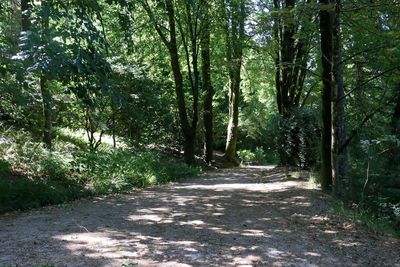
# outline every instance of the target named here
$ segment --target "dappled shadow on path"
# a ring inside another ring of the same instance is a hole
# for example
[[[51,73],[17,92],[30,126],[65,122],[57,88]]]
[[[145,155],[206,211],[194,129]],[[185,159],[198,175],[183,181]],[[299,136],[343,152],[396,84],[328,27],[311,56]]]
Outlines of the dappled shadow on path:
[[[76,202],[66,207],[50,208],[17,217],[0,220],[0,266],[9,263],[23,266],[47,263],[63,266],[312,266],[389,266],[400,260],[398,253],[399,240],[387,239],[362,232],[350,224],[327,217],[327,210],[331,204],[330,198],[316,189],[309,188],[304,180],[288,180],[284,174],[261,168],[243,168],[241,169],[219,170],[178,183],[130,194],[111,196]],[[373,241],[379,249],[370,246]]]

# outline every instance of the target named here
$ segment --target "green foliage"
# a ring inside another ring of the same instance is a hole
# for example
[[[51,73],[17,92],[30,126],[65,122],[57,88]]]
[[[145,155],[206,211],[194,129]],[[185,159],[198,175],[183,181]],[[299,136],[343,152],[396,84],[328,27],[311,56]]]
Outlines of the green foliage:
[[[70,184],[62,184],[51,181],[35,181],[31,179],[23,177],[15,177],[14,180],[0,180],[0,213],[13,210],[22,210],[41,207],[46,205],[57,204],[67,201],[76,199],[85,196],[91,195],[91,192],[78,185]]]
[[[309,184],[313,187],[317,187],[320,186],[321,182],[321,179],[319,174],[314,172],[311,172],[309,175],[309,181],[308,179]]]
[[[145,187],[151,185],[163,183],[180,178],[195,174],[197,170],[184,165],[178,165],[156,151],[140,151],[129,149],[123,149],[115,150],[107,148],[95,152],[80,154],[72,164],[75,168],[79,168],[79,171],[83,173],[82,178],[87,181],[88,185],[98,192],[104,193],[128,190],[135,187]]]
[[[268,163],[266,154],[265,153],[262,147],[257,147],[254,151],[248,150],[239,150],[237,153],[243,164],[263,164]]]
[[[360,223],[369,227],[372,231],[380,233],[388,233],[400,237],[400,223],[399,225],[400,211],[399,206],[395,206],[394,209],[397,215],[397,220],[395,221],[391,218],[387,216],[383,216],[377,215],[377,213],[354,204],[350,207],[345,206],[341,203],[338,203],[331,211],[332,215],[337,215],[348,219],[355,223]]]
[[[132,70],[117,68],[113,78],[114,84],[117,89],[114,103],[115,107],[115,117],[116,121],[114,127],[119,136],[128,138],[135,143],[149,144],[154,143],[169,143],[171,146],[179,144],[180,132],[175,130],[180,127],[177,120],[177,114],[173,108],[175,104],[175,100],[170,97],[170,90],[173,86],[170,82],[160,81],[154,81],[142,75],[136,73],[143,70],[139,67]]]
[[[11,168],[11,164],[5,160],[1,159],[0,160],[0,178],[3,178],[7,176],[8,175],[9,175]]]
[[[48,150],[40,143],[35,142],[28,133],[21,131],[17,134],[13,131],[8,131],[5,139],[0,144],[0,154],[6,157],[0,159],[0,171],[6,175],[0,177],[0,213],[11,210],[28,209],[51,204],[57,204],[86,196],[106,193],[126,191],[136,188],[165,183],[196,174],[201,170],[186,165],[167,156],[156,150],[144,150],[129,148],[113,148],[105,144],[96,151],[89,151],[86,144],[82,150],[82,140],[71,135],[66,137],[72,131],[58,130],[62,134],[56,141],[53,152]]]
[[[270,135],[274,136],[275,138],[274,142],[280,158],[280,165],[290,165],[308,169],[314,167],[315,167],[319,153],[318,148],[318,141],[320,137],[320,130],[315,112],[309,109],[304,108],[294,110],[289,117],[284,117],[280,115],[276,115],[272,120],[269,126]]]

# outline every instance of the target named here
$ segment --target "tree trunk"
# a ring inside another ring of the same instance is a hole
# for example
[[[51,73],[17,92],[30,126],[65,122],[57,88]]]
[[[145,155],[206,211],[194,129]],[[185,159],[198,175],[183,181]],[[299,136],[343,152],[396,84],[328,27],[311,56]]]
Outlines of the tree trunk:
[[[326,191],[331,190],[332,180],[332,156],[331,152],[332,144],[332,93],[335,87],[334,70],[334,46],[333,31],[334,23],[333,18],[334,16],[332,11],[326,9],[322,9],[319,14],[320,18],[321,49],[322,73],[323,90],[322,91],[322,131],[321,158],[322,162],[321,169],[321,181],[322,189]],[[326,5],[333,3],[329,0],[320,0],[320,4]]]
[[[274,8],[282,12],[283,16],[275,16],[274,20],[273,31],[274,37],[277,44],[275,56],[275,86],[278,111],[283,117],[284,120],[288,120],[293,113],[293,110],[299,107],[304,85],[304,81],[307,73],[307,64],[312,33],[304,31],[304,28],[299,26],[306,18],[311,24],[312,16],[299,17],[293,9],[297,8],[297,0],[273,0]],[[293,141],[290,149],[284,146],[279,146],[278,151],[281,165],[296,165],[299,158],[300,144],[300,137],[298,133],[298,129],[290,129],[278,133],[285,139],[290,139]]]
[[[340,21],[340,0],[336,0],[335,18],[333,33],[334,43],[334,58],[335,62],[334,71],[335,84],[336,86],[333,91],[332,101],[332,120],[333,124],[332,139],[332,162],[333,170],[332,174],[333,192],[337,197],[344,197],[346,186],[345,181],[347,169],[347,150],[346,146],[342,151],[339,152],[339,148],[343,146],[346,141],[345,112],[345,97],[343,81],[343,66],[341,58]]]
[[[42,101],[43,125],[43,141],[47,148],[51,149],[52,147],[52,97],[48,87],[48,80],[47,75],[42,73],[39,79],[40,93],[41,93]],[[32,0],[21,0],[21,31],[29,31],[31,28],[30,14],[30,10],[32,7]],[[42,26],[43,27],[42,31],[49,27],[49,17],[43,17]],[[45,35],[41,41],[46,46],[46,38]]]
[[[289,116],[293,108],[298,107],[303,89],[305,77],[311,37],[303,37],[311,34],[304,31],[303,27],[299,27],[302,18],[297,17],[293,11],[296,6],[297,0],[274,0],[273,3],[276,9],[284,12],[284,16],[275,18],[274,21],[273,31],[274,37],[277,43],[275,63],[276,74],[275,75],[275,83],[278,109],[279,113],[285,116]],[[307,19],[311,24],[312,16],[308,16]],[[296,35],[304,36],[296,39]]]
[[[204,122],[205,140],[205,160],[207,164],[211,163],[213,159],[213,109],[212,105],[213,99],[213,89],[211,79],[210,47],[210,30],[209,9],[209,5],[208,0],[203,0],[204,6],[205,4],[202,25],[202,29],[203,33],[201,41],[202,70],[202,77],[203,83],[202,83],[204,95],[204,111],[203,118]]]
[[[184,157],[185,163],[189,164],[190,165],[194,163],[195,153],[195,144],[196,136],[195,132],[193,132],[188,135],[185,136],[184,145]]]
[[[165,46],[168,48],[175,86],[175,91],[181,127],[182,132],[184,139],[184,159],[187,164],[192,164],[195,156],[195,148],[196,132],[198,120],[199,82],[198,60],[197,57],[198,53],[197,46],[197,28],[192,28],[193,25],[187,25],[189,26],[192,57],[192,62],[190,62],[188,44],[186,41],[182,27],[179,28],[182,34],[181,39],[184,45],[189,72],[191,73],[191,64],[193,67],[194,81],[190,75],[189,79],[192,89],[192,94],[193,100],[192,104],[191,123],[189,121],[186,106],[184,88],[183,77],[180,64],[178,44],[177,39],[176,22],[178,22],[178,26],[180,26],[179,17],[175,15],[174,0],[165,0],[165,5],[164,5],[167,16],[168,24],[168,28],[161,27],[150,6],[147,1],[140,1],[141,5],[149,16],[150,20]],[[188,23],[191,23],[192,14],[187,13]],[[186,4],[186,11],[190,12],[191,5]],[[169,38],[167,37],[166,32],[169,34]]]
[[[229,78],[230,79],[229,96],[229,122],[227,130],[227,138],[225,154],[225,158],[236,165],[240,165],[236,157],[239,116],[239,101],[240,95],[241,73],[243,50],[243,44],[245,37],[245,19],[246,15],[245,6],[245,1],[241,0],[239,3],[235,2],[225,3],[229,6],[225,6],[226,18],[226,48]]]
[[[44,125],[43,132],[43,141],[47,147],[47,148],[52,149],[52,139],[53,135],[52,130],[52,98],[51,93],[48,86],[48,81],[49,81],[47,73],[42,73],[40,79],[40,88],[43,104]],[[43,45],[48,45],[48,37],[44,34],[47,30],[49,26],[49,15],[45,15],[42,19],[42,29],[43,35],[41,40]]]
[[[227,132],[227,141],[226,145],[225,156],[228,160],[236,165],[240,165],[236,157],[237,142],[239,115],[239,105],[240,83],[240,69],[238,69],[233,73],[235,74],[231,77],[231,81],[229,93],[229,122]],[[241,68],[241,65],[236,67]]]
[[[395,90],[395,105],[392,116],[391,126],[391,130],[394,136],[395,135],[396,137],[400,137],[400,83]]]
[[[52,140],[53,136],[52,129],[52,97],[48,87],[48,81],[44,74],[40,79],[40,88],[42,100],[42,107],[44,120],[43,129],[43,141],[47,148],[51,149],[52,147]]]
[[[400,84],[398,84],[395,89],[395,93],[394,98],[395,96],[395,106],[394,106],[390,125],[391,131],[394,137],[398,140],[400,140]],[[396,169],[400,171],[400,145],[398,145],[394,144],[390,149],[388,155],[388,166],[387,170],[391,171],[396,173]],[[400,181],[399,177],[396,177],[397,183],[393,183],[397,186],[400,186]]]
[[[31,26],[30,16],[29,14],[31,7],[31,0],[21,0],[21,29],[22,31],[26,31],[30,30]]]
[[[340,21],[339,17],[340,11],[340,0],[320,0],[320,4],[326,5],[320,12],[321,51],[323,73],[322,74],[323,83],[322,102],[322,118],[323,122],[322,137],[322,156],[321,183],[324,190],[333,190],[334,195],[340,197],[344,197],[345,181],[345,177],[347,169],[347,153],[346,149],[340,150],[346,141],[346,133],[344,115],[344,102],[345,98],[342,73],[343,69],[341,61],[340,28]]]
[[[198,110],[197,103],[196,94],[193,94],[194,99],[193,102],[193,120],[191,126],[188,120],[185,100],[183,88],[183,78],[180,65],[176,35],[175,17],[173,3],[171,0],[167,0],[166,3],[166,7],[168,14],[169,31],[170,35],[170,40],[167,44],[170,54],[171,62],[171,66],[173,71],[178,108],[180,118],[181,126],[184,138],[184,156],[185,162],[189,165],[193,163],[194,159],[195,149],[195,139],[197,123],[197,114]]]

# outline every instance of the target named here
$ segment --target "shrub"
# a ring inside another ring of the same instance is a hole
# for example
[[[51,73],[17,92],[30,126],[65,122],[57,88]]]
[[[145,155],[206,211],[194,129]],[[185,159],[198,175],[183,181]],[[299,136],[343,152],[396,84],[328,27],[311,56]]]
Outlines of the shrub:
[[[10,163],[5,160],[1,159],[0,160],[0,179],[7,176],[10,173],[11,167]]]
[[[272,123],[273,128],[271,133],[275,138],[275,143],[279,156],[281,165],[288,165],[297,166],[305,169],[309,169],[315,166],[317,162],[318,148],[320,133],[320,127],[319,127],[316,113],[312,110],[304,108],[299,108],[293,110],[289,117],[278,115],[273,119],[274,123]]]
[[[264,151],[262,147],[255,147],[257,148],[253,151],[249,150],[241,150],[237,152],[239,157],[242,161],[243,163],[248,164],[253,163],[258,164],[262,164],[266,163],[266,156]]]
[[[16,172],[12,179],[0,179],[0,213],[11,210],[35,208],[44,205],[55,204],[89,195],[125,191],[138,187],[145,187],[151,185],[164,183],[198,173],[199,169],[191,167],[168,157],[157,150],[125,148],[113,148],[104,144],[96,151],[87,150],[87,146],[73,145],[69,142],[77,143],[75,138],[64,138],[55,140],[53,152],[48,150],[41,144],[37,142],[26,132],[21,131],[9,137],[12,142],[0,143],[0,153],[8,157],[0,160],[0,175],[5,175],[11,171]]]

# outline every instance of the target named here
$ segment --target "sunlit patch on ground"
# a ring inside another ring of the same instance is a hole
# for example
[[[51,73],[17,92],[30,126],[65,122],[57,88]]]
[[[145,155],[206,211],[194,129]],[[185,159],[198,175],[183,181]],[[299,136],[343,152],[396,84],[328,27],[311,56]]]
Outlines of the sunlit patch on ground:
[[[400,261],[400,256],[397,249],[400,245],[400,241],[384,237],[370,237],[367,231],[356,234],[362,237],[355,240],[356,231],[351,224],[343,222],[332,223],[332,219],[326,214],[330,204],[329,198],[318,190],[307,188],[307,181],[299,179],[286,179],[284,175],[266,167],[223,170],[202,175],[184,182],[123,195],[107,196],[75,202],[67,207],[53,207],[13,217],[0,218],[0,266],[10,264],[24,266],[51,264],[58,266],[149,266],[353,266],[391,266]]]

